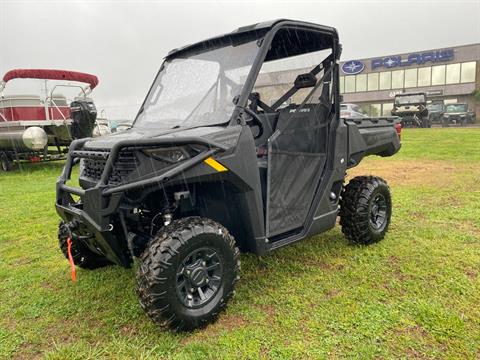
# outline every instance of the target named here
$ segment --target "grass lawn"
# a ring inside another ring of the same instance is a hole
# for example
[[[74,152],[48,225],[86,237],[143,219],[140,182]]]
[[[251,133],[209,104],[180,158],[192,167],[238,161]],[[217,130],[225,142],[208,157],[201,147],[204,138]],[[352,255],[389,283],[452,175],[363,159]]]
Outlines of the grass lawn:
[[[247,254],[242,256],[242,279],[238,286],[236,295],[217,323],[192,333],[175,334],[161,331],[144,315],[136,299],[134,271],[114,266],[94,271],[77,270],[77,283],[69,281],[69,265],[58,250],[56,235],[58,219],[54,209],[54,184],[63,164],[59,163],[29,165],[8,174],[0,173],[0,358],[94,359],[103,358],[213,358],[361,358],[437,358],[480,359],[480,129],[415,129],[403,131],[403,149],[393,158],[368,158],[348,175],[375,174],[387,179],[393,193],[394,213],[389,233],[382,242],[368,247],[350,245],[337,228],[260,258]]]

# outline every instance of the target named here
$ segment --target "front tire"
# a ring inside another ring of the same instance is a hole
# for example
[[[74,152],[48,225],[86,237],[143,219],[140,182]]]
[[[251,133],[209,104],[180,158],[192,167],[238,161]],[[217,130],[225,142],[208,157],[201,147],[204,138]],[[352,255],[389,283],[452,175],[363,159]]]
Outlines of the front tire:
[[[340,214],[340,222],[344,235],[351,241],[360,244],[371,244],[379,241],[383,239],[388,229],[391,220],[392,206],[390,191],[386,182],[382,178],[371,176],[363,176],[352,179],[344,189],[342,195]]]
[[[215,320],[219,312],[226,307],[228,301],[234,293],[234,287],[239,278],[239,250],[235,245],[235,240],[223,226],[209,219],[197,217],[188,217],[183,219],[173,221],[170,225],[163,227],[151,240],[141,257],[141,261],[137,274],[137,291],[140,303],[147,315],[157,324],[161,327],[177,330],[191,330],[205,325]]]

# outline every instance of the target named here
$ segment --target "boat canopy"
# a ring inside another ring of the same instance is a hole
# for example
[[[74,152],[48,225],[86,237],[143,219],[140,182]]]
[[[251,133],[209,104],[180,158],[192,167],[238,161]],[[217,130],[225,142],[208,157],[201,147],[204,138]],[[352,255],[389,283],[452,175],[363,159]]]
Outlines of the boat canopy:
[[[3,82],[6,83],[12,79],[21,78],[39,79],[58,80],[75,81],[89,84],[91,91],[98,85],[99,81],[97,76],[85,73],[73,71],[63,70],[41,69],[16,69],[7,72],[3,78]]]

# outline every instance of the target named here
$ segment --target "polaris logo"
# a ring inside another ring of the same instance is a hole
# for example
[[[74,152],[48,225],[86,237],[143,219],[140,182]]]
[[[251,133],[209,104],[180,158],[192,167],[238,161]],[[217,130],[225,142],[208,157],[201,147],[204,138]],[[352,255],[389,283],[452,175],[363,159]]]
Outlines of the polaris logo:
[[[433,63],[451,61],[454,59],[454,49],[446,49],[448,50],[443,50],[421,53],[415,53],[409,54],[405,59],[401,56],[390,56],[383,58],[379,58],[371,60],[371,66],[372,70],[383,67],[389,68],[402,67],[410,66],[415,64],[422,65],[429,62]]]
[[[310,108],[303,108],[299,110],[298,111],[298,112],[303,113],[310,112]],[[290,108],[289,113],[293,113],[297,112],[297,109],[291,109]]]
[[[362,62],[357,60],[351,60],[344,63],[341,68],[343,72],[343,73],[351,75],[357,74],[363,71],[366,65]]]

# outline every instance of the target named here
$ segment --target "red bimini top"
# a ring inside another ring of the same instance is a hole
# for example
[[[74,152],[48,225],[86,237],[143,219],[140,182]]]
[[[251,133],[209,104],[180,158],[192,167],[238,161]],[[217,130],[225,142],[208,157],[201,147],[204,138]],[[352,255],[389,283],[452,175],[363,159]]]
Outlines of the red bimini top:
[[[92,90],[98,85],[99,81],[97,76],[85,73],[73,71],[61,70],[37,69],[16,69],[7,72],[2,79],[5,83],[13,79],[20,78],[41,79],[54,80],[58,80],[75,81],[89,84]]]

